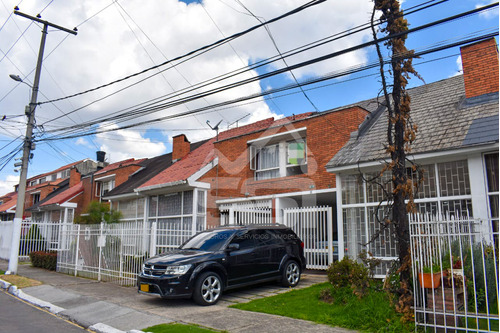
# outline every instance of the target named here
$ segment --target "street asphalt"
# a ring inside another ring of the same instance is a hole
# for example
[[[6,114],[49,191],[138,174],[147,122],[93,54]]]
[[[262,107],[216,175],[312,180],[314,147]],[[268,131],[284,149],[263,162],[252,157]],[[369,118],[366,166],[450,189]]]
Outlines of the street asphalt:
[[[107,282],[102,282],[68,275],[20,264],[17,274],[42,282],[43,285],[19,289],[0,279],[0,287],[18,297],[93,331],[101,333],[110,333],[137,332],[156,324],[175,322],[194,324],[222,331],[235,332],[320,332],[353,332],[348,330],[296,319],[279,316],[228,308],[232,304],[251,301],[249,300],[275,295],[289,290],[272,283],[252,288],[242,289],[225,294],[216,305],[205,307],[196,305],[192,300],[166,300],[156,297],[137,294],[136,287],[125,287]],[[304,274],[298,287],[302,288],[318,283],[326,281],[326,275]],[[9,263],[0,259],[0,269],[6,271]]]

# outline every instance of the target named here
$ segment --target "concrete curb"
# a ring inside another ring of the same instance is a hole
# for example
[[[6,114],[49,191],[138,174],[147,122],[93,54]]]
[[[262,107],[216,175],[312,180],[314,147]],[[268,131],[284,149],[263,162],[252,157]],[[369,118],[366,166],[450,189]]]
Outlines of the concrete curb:
[[[50,303],[29,295],[25,293],[14,285],[4,280],[0,279],[0,288],[5,290],[9,293],[35,306],[46,310],[56,315],[66,310],[67,309],[62,308]],[[99,333],[146,333],[138,330],[133,330],[126,332],[102,323],[97,323],[87,328],[90,330]]]

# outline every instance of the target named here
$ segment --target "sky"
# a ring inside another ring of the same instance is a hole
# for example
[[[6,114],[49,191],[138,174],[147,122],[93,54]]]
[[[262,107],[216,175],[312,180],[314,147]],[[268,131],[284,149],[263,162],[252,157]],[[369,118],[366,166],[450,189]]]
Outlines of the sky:
[[[191,58],[184,58],[88,93],[79,94],[164,63],[222,39],[284,14],[308,2],[304,0],[271,1],[251,0],[216,0],[194,1],[160,0],[81,1],[75,0],[1,0],[0,13],[0,120],[0,159],[15,151],[24,136],[26,125],[24,107],[29,103],[40,42],[42,25],[12,13],[16,5],[22,12],[35,17],[39,12],[42,19],[69,29],[78,28],[77,36],[52,28],[48,31],[39,88],[35,135],[37,142],[29,168],[29,177],[56,169],[63,165],[88,158],[95,159],[97,150],[105,151],[109,163],[131,158],[154,157],[171,151],[172,137],[183,132],[192,143],[215,135],[211,127],[221,121],[220,130],[271,117],[278,118],[311,111],[324,111],[377,96],[381,87],[376,68],[297,88],[278,92],[271,90],[371,64],[376,60],[375,47],[365,48],[264,79],[255,77],[372,40],[371,30],[367,29],[282,59],[278,55],[369,22],[373,4],[370,0],[328,0],[255,30],[220,46]],[[498,7],[485,12],[408,35],[407,47],[417,51],[498,30]],[[413,77],[409,86],[416,86],[444,79],[460,73],[459,46],[414,59],[415,67],[424,81]],[[134,115],[120,121],[101,118],[161,99],[172,101],[181,90],[185,97],[249,78],[250,83],[146,114]],[[489,4],[490,0],[451,0],[406,16],[411,28]],[[19,179],[12,160],[4,166],[2,158],[0,177],[0,195],[10,192]],[[245,67],[275,56],[277,61],[247,70],[240,74],[188,92],[201,83]],[[49,140],[66,128],[91,121],[93,125],[76,132],[73,138]],[[251,95],[258,97],[213,109],[205,107]],[[401,7],[408,10],[428,0],[405,0]],[[82,132],[116,129],[124,126],[132,127],[81,137]],[[13,81],[8,74],[20,75],[24,83]],[[195,112],[191,116],[172,117],[186,112]],[[75,94],[79,95],[58,101],[47,102]],[[161,117],[171,117],[166,120],[150,122]],[[264,97],[259,95],[264,92],[272,92]]]

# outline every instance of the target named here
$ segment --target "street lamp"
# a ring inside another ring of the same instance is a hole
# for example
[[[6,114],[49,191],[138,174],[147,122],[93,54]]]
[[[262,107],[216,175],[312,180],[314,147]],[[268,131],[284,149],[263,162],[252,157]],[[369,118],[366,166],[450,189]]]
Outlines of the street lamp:
[[[20,77],[19,75],[11,74],[8,76],[15,81],[19,82],[23,82],[23,81]]]

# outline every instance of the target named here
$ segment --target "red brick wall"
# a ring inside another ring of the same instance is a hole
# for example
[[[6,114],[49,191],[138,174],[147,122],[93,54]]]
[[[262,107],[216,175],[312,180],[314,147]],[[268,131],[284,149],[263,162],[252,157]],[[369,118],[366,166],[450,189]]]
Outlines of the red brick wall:
[[[81,180],[81,175],[78,171],[77,168],[72,168],[70,172],[70,177],[69,186],[70,188],[78,184]]]
[[[495,39],[491,38],[474,44],[465,46],[461,48],[461,52],[464,77],[464,81],[466,93],[466,98],[468,98],[499,91],[499,63],[498,50]]]
[[[190,151],[190,142],[189,142],[184,134],[183,134],[173,137],[172,161],[180,159],[187,155]]]
[[[223,199],[243,197],[248,193],[248,197],[322,189],[335,188],[335,175],[326,171],[325,165],[344,145],[349,139],[351,132],[356,131],[369,112],[357,107],[329,113],[324,115],[294,122],[287,125],[222,141],[215,143],[216,155],[219,159],[218,178],[216,167],[208,173],[199,181],[211,183],[211,187],[207,201],[207,220],[209,225],[219,225],[219,215],[215,201]],[[303,127],[307,127],[306,135],[308,170],[307,174],[258,181],[254,180],[254,171],[250,170],[249,157],[247,141],[283,132],[294,130]]]

